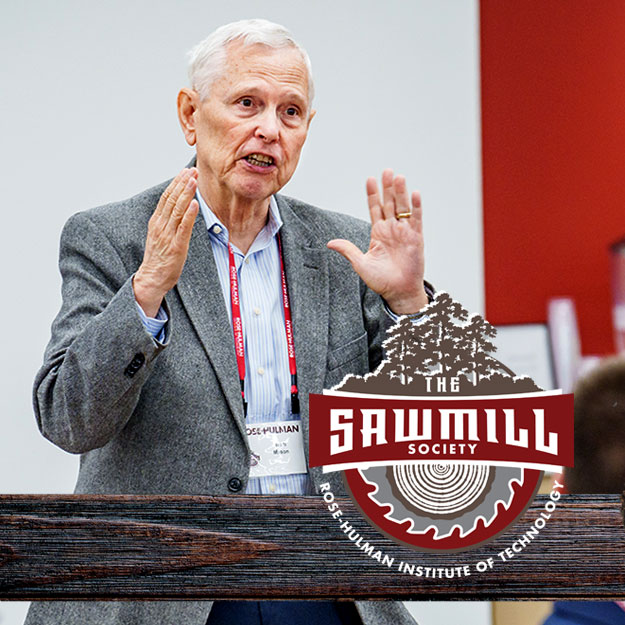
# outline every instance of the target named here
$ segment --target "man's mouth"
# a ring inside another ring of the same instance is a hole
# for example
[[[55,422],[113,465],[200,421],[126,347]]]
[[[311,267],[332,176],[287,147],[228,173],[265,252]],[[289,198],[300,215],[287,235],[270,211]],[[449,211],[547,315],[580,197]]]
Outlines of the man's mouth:
[[[253,165],[260,167],[268,167],[274,164],[274,160],[272,157],[262,154],[257,153],[253,153],[248,155],[244,158],[247,162]]]

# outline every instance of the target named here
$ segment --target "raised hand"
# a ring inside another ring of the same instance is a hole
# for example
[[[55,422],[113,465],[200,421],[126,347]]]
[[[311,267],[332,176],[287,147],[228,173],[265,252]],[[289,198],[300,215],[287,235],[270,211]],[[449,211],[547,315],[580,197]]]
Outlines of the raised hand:
[[[415,191],[409,197],[404,176],[394,176],[392,170],[388,169],[382,173],[383,196],[381,200],[375,178],[368,178],[366,186],[372,227],[370,246],[365,255],[352,242],[342,239],[336,239],[329,242],[327,246],[343,255],[367,285],[384,298],[390,309],[397,314],[415,313],[428,304],[428,299],[423,286],[424,270],[424,245],[422,229],[421,195]]]
[[[148,231],[143,260],[133,279],[133,286],[136,300],[148,317],[155,317],[165,295],[177,282],[181,274],[187,255],[193,225],[199,209],[199,204],[194,197],[197,187],[197,168],[183,169],[168,186],[162,195],[154,212],[148,223]]]

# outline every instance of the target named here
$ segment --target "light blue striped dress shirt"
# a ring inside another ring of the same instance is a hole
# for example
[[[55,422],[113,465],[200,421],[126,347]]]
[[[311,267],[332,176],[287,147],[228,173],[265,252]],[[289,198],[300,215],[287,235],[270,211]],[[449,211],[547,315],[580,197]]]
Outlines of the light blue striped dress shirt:
[[[245,379],[245,393],[248,404],[246,420],[248,424],[277,421],[299,420],[301,415],[291,415],[291,388],[281,288],[280,258],[277,238],[282,222],[275,199],[272,195],[268,220],[245,255],[233,245],[238,276],[245,345],[246,374]],[[228,242],[228,230],[212,211],[198,192],[197,197],[208,231],[224,299],[231,320]],[[249,479],[246,494],[311,494],[311,484],[307,473]],[[155,319],[148,318],[137,304],[140,315],[146,328],[158,341],[168,317],[161,308]],[[233,340],[229,335],[223,340]]]

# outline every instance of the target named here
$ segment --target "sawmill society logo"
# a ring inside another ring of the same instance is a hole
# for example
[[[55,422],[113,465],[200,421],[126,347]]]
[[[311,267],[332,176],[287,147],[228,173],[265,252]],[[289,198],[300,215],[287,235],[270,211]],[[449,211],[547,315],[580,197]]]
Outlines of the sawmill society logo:
[[[445,292],[438,294],[419,319],[401,318],[384,343],[386,359],[375,372],[364,377],[348,376],[337,388],[310,397],[310,466],[323,466],[324,472],[342,471],[347,489],[369,523],[399,543],[420,551],[463,551],[489,541],[513,523],[531,503],[546,471],[573,464],[573,396],[541,389],[528,377],[519,377],[494,357],[496,329],[477,314],[471,315]]]

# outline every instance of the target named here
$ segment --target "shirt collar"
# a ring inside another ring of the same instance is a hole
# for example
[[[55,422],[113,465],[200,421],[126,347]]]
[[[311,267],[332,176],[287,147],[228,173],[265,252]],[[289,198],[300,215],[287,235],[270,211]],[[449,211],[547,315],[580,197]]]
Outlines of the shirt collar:
[[[283,224],[274,195],[270,196],[269,214],[268,221],[258,235],[250,249],[248,254],[264,247],[276,236]],[[214,237],[225,245],[227,245],[229,236],[227,228],[218,218],[208,205],[198,190],[196,196],[205,222],[210,235]]]

